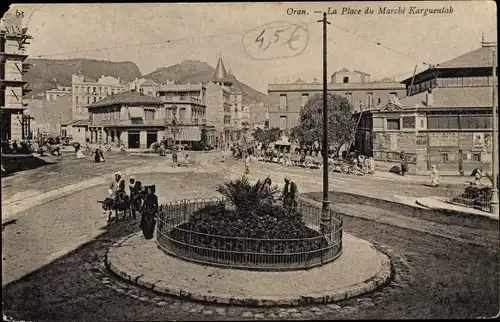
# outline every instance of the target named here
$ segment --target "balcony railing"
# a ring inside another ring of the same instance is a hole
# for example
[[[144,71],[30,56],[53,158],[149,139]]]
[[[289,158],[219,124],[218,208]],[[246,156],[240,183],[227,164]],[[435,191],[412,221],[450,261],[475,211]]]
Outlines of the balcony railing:
[[[206,119],[204,118],[177,118],[177,121],[180,123],[187,125],[201,125],[206,124]],[[172,123],[173,119],[172,117],[166,117],[164,120],[164,122],[168,124]]]
[[[203,105],[203,103],[199,98],[188,96],[182,96],[168,97],[164,97],[160,96],[160,98],[164,101],[168,103],[184,103],[189,104],[187,103]]]

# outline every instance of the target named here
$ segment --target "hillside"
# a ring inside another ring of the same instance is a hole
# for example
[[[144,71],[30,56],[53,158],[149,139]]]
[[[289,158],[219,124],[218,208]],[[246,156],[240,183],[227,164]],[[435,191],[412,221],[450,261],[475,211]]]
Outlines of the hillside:
[[[159,68],[147,75],[143,76],[144,78],[151,79],[158,83],[166,82],[168,80],[173,80],[180,84],[184,84],[188,82],[193,83],[202,82],[207,83],[211,81],[215,72],[215,68],[204,62],[190,60],[186,60],[179,64],[168,67]],[[239,88],[241,90],[243,103],[262,102],[267,102],[268,98],[268,95],[260,92],[245,84],[236,79],[235,75],[227,74],[233,80],[235,88]]]
[[[31,69],[24,75],[24,79],[29,82],[29,87],[33,90],[27,95],[35,95],[58,86],[71,86],[71,75],[79,72],[92,78],[97,79],[102,75],[109,75],[115,77],[119,77],[127,81],[132,81],[136,78],[141,78],[141,73],[137,65],[132,62],[122,62],[104,61],[88,59],[70,59],[64,60],[42,59],[27,59],[26,62],[32,64]]]

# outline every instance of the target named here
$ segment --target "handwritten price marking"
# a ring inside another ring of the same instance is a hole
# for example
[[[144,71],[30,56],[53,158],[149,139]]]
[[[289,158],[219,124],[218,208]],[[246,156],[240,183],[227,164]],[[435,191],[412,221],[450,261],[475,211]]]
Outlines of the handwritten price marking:
[[[292,24],[288,22],[279,21],[266,24],[250,30],[243,35],[243,46],[247,55],[257,60],[264,60],[294,57],[299,55],[306,49],[308,41],[308,31],[306,26],[297,24]]]

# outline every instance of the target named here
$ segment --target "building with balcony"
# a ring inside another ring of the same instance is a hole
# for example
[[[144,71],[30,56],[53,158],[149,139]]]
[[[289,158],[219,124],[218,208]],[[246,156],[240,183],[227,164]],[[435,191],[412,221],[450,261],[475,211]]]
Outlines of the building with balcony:
[[[117,94],[129,91],[130,87],[127,83],[119,78],[115,78],[111,76],[106,76],[102,75],[98,80],[93,79],[86,76],[72,74],[72,110],[73,120],[89,120],[89,115],[87,110],[87,106],[102,100],[108,96]]]
[[[157,95],[158,83],[157,85],[154,81],[142,78],[140,79],[137,78],[129,84],[129,90],[138,92],[142,94],[147,95],[152,97],[156,97]]]
[[[89,120],[88,127],[90,142],[113,142],[119,144],[123,144],[129,148],[147,148],[154,142],[158,142],[163,138],[165,126],[163,102],[159,99],[136,92],[125,92],[109,96],[99,101],[88,106]]]
[[[1,123],[0,128],[1,136],[2,140],[20,140],[30,137],[29,123],[30,125],[30,117],[25,112],[25,105],[23,101],[23,95],[30,91],[26,88],[27,82],[23,80],[23,76],[29,68],[29,64],[23,63],[28,56],[25,52],[25,46],[32,37],[27,34],[27,28],[23,28],[22,21],[22,17],[16,15],[11,11],[5,13],[1,21],[0,26],[0,100]]]
[[[207,137],[206,130],[206,108],[204,101],[205,86],[201,83],[197,84],[180,84],[170,83],[160,85],[158,92],[158,98],[164,102],[165,114],[165,126],[164,139],[169,141],[187,145],[193,148],[199,148],[199,145],[203,143],[210,143],[211,138]]]
[[[493,56],[494,48],[483,43],[480,48],[435,66],[415,75],[414,79],[410,78],[403,81],[408,95],[399,101],[393,100],[388,104],[362,113],[361,124],[356,139],[356,145],[358,149],[380,161],[393,162],[399,159],[398,154],[403,150],[411,157],[410,172],[425,173],[434,164],[440,171],[458,174],[459,158],[463,160],[463,169],[467,174],[480,165],[487,171],[491,166],[491,156],[492,150],[491,141],[493,94]]]
[[[89,114],[89,137],[91,141],[112,142],[124,145],[129,148],[149,148],[153,142],[159,142],[163,140],[175,140],[179,144],[186,144],[195,149],[204,140],[205,108],[200,99],[193,97],[170,97],[162,99],[131,91],[110,96],[88,106]],[[178,126],[174,130],[174,123],[178,122]]]
[[[45,97],[46,101],[57,101],[58,98],[62,96],[71,96],[72,88],[71,86],[66,87],[64,86],[60,86],[55,89],[49,90],[45,92]]]
[[[364,106],[370,108],[374,106],[388,104],[390,97],[400,97],[405,96],[405,85],[388,79],[376,82],[371,82],[369,74],[358,71],[350,71],[345,68],[334,73],[331,77],[331,82],[326,86],[329,93],[345,96],[353,107],[353,112],[357,112]],[[268,94],[270,95],[269,118],[269,127],[278,127],[283,130],[289,130],[298,124],[300,112],[303,107],[311,96],[322,93],[323,83],[307,83],[300,79],[295,82],[290,84],[268,84]]]

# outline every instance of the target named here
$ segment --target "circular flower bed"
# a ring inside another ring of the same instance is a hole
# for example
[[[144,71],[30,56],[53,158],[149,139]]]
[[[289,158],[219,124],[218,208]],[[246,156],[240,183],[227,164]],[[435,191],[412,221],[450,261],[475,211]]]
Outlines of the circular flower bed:
[[[233,267],[271,269],[278,268],[302,268],[315,266],[335,258],[341,252],[342,222],[340,216],[332,213],[332,220],[325,227],[323,232],[318,232],[321,213],[321,209],[303,203],[296,200],[288,202],[291,206],[286,208],[274,202],[273,195],[277,189],[263,186],[260,181],[253,186],[244,178],[218,187],[218,191],[227,198],[201,203],[187,201],[163,206],[159,216],[157,242],[162,248],[175,255],[204,263],[214,263]]]

